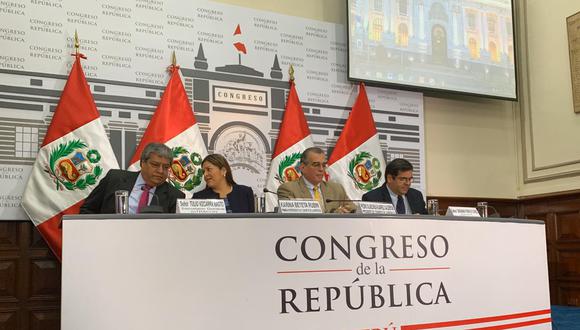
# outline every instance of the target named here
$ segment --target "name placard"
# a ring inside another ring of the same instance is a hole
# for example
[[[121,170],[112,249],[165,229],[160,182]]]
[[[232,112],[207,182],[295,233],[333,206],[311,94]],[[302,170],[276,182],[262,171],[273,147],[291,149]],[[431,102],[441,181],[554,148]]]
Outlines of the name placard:
[[[475,217],[480,217],[480,215],[476,208],[472,207],[461,207],[451,206],[447,208],[447,210],[446,215],[451,216]]]
[[[279,208],[281,213],[305,213],[312,214],[323,213],[319,202],[312,200],[279,200]]]
[[[220,199],[178,199],[176,207],[176,213],[181,214],[225,214],[226,212],[225,204],[224,200]]]
[[[395,215],[396,213],[394,206],[390,203],[368,202],[357,201],[359,202],[354,202],[357,206],[357,213],[366,214],[374,214]]]

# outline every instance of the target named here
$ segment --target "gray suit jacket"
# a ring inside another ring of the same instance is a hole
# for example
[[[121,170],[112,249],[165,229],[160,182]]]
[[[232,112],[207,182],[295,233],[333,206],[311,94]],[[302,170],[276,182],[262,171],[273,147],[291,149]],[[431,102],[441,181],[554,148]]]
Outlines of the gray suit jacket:
[[[323,182],[320,185],[320,189],[322,193],[324,201],[323,201],[321,206],[325,213],[332,213],[337,212],[337,210],[341,205],[352,211],[356,210],[356,206],[351,202],[326,202],[327,199],[336,200],[349,200],[349,199],[344,189],[340,184],[332,182]],[[277,191],[279,199],[312,199],[312,195],[305,182],[302,176],[299,180],[287,182],[278,187]]]

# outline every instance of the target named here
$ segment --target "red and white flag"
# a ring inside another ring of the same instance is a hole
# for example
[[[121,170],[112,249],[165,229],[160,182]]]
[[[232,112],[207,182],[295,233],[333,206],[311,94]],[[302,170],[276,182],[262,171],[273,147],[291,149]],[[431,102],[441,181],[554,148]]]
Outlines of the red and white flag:
[[[247,54],[247,50],[246,47],[244,43],[240,41],[238,41],[233,44],[237,51],[244,54]],[[241,37],[241,29],[239,24],[238,24],[235,30],[233,35],[238,37],[239,40]]]
[[[266,187],[269,191],[276,192],[278,188],[282,183],[299,179],[301,175],[299,168],[302,152],[307,148],[315,146],[293,81],[291,81],[289,94],[286,107],[280,127],[277,141],[276,142],[266,182]],[[278,204],[278,200],[275,194],[271,193],[266,193],[266,207],[267,211],[273,211]]]
[[[358,96],[334,149],[328,161],[329,166],[328,170],[329,180],[341,183],[345,189],[350,199],[356,200],[361,199],[363,194],[384,184],[384,176],[382,172],[386,166],[377,131],[364,85],[360,83]]]
[[[76,54],[74,63],[32,170],[23,195],[22,207],[36,226],[57,258],[61,259],[62,244],[61,217],[66,214],[77,214],[84,200],[111,168],[118,168],[118,164],[102,123],[80,63],[81,54]]]
[[[129,170],[139,171],[140,167],[140,156],[146,145],[152,142],[163,143],[172,149],[173,159],[169,173],[169,181],[178,189],[184,192],[189,199],[193,193],[206,188],[200,163],[207,154],[207,149],[201,135],[200,130],[179,73],[179,66],[170,66],[171,76],[162,97],[152,118],[130,162]]]

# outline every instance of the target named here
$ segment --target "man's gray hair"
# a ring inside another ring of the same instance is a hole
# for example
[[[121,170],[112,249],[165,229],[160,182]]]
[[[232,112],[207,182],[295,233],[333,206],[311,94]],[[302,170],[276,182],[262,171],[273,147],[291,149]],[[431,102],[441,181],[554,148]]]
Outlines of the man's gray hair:
[[[324,150],[318,147],[310,147],[306,149],[305,149],[301,156],[300,162],[305,165],[309,164],[308,163],[307,161],[309,153],[324,154]]]
[[[171,161],[173,159],[172,155],[172,151],[171,148],[170,148],[165,145],[161,143],[152,142],[147,145],[141,154],[140,160],[141,162],[145,162],[150,158],[152,153],[154,153],[163,158]]]

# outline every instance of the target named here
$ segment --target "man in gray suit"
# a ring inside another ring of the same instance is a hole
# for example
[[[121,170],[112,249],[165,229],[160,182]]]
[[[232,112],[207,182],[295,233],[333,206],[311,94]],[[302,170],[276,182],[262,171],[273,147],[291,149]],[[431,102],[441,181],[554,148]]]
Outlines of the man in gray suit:
[[[138,214],[145,205],[156,205],[161,207],[164,213],[176,213],[176,200],[185,197],[184,193],[176,189],[167,181],[169,168],[173,159],[171,149],[163,144],[157,143],[149,143],[141,154],[140,162],[141,172],[135,172],[120,170],[110,170],[85,200],[80,209],[80,214],[108,214],[115,213],[115,191],[124,190],[129,191],[129,214]]]
[[[282,184],[277,191],[279,199],[309,199],[318,200],[324,212],[329,213],[349,213],[356,211],[356,206],[349,199],[344,189],[339,183],[327,182],[323,181],[325,174],[327,165],[325,153],[321,148],[316,147],[312,147],[306,149],[302,154],[300,168],[302,175],[300,179]]]

